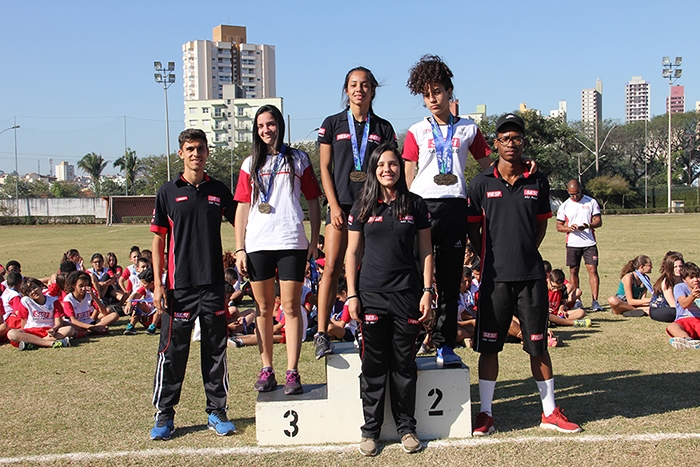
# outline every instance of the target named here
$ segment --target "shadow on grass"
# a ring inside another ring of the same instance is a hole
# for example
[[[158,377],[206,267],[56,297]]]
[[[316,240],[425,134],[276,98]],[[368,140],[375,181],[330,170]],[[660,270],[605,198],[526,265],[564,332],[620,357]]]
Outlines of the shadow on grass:
[[[178,426],[173,436],[175,438],[188,435],[189,434],[208,430],[208,426],[204,423],[199,425],[185,426]],[[230,419],[236,425],[236,434],[244,434],[247,430],[251,428],[255,429],[255,418],[242,418],[238,419]]]
[[[580,424],[620,417],[631,419],[666,413],[700,406],[700,401],[696,398],[687,397],[686,388],[694,387],[700,379],[700,373],[696,372],[683,373],[642,374],[638,371],[614,371],[602,373],[566,376],[555,376],[555,388],[557,404],[562,406],[572,421]],[[519,430],[539,426],[541,414],[541,405],[535,382],[531,377],[525,380],[502,381],[497,383],[493,408],[496,424],[499,431]],[[478,387],[474,387],[473,393],[478,396]],[[474,412],[478,412],[478,403],[475,403]]]

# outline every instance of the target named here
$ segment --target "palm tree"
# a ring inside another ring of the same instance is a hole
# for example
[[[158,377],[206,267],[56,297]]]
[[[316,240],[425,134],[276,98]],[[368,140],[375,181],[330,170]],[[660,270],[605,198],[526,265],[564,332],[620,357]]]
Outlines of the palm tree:
[[[105,161],[101,155],[92,152],[87,154],[76,165],[91,177],[95,191],[95,194],[100,195],[100,181],[102,172],[109,162]]]
[[[124,155],[113,162],[113,166],[118,168],[124,172],[126,187],[126,193],[128,196],[130,189],[132,194],[136,194],[134,186],[136,176],[141,169],[141,165],[135,151],[127,148]]]

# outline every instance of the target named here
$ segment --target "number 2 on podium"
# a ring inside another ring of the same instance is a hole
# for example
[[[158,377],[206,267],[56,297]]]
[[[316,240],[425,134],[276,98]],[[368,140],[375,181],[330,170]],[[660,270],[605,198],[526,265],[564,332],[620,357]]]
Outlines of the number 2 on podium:
[[[431,397],[435,396],[435,399],[428,412],[428,416],[443,416],[443,410],[435,410],[441,401],[443,397],[442,391],[438,388],[433,388],[428,392],[428,396]]]

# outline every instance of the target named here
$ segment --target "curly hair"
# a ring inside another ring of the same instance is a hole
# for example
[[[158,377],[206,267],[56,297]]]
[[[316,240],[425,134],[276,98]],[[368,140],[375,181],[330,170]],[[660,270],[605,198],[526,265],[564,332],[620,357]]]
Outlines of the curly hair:
[[[452,81],[453,73],[443,60],[439,56],[433,55],[424,55],[409,71],[409,78],[407,82],[407,86],[412,95],[424,94],[427,86],[438,83],[443,85],[446,90],[453,90],[454,88]]]

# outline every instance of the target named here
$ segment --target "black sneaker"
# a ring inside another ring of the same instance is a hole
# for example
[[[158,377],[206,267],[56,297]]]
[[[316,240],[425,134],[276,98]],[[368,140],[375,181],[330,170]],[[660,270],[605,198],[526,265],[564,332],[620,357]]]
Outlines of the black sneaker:
[[[315,353],[316,359],[320,359],[332,353],[333,350],[333,346],[327,334],[320,332],[314,336],[315,349]]]

